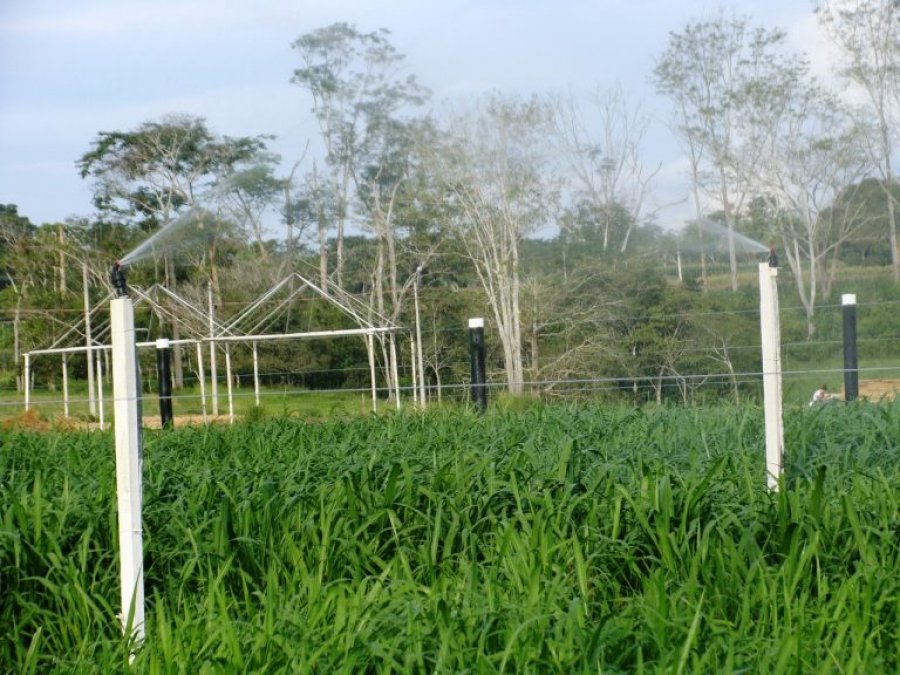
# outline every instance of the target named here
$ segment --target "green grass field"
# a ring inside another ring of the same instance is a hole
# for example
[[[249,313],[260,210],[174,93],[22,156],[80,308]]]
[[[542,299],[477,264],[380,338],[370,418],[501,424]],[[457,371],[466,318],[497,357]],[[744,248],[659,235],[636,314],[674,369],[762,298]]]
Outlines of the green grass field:
[[[789,411],[786,417],[787,474],[778,494],[765,490],[761,412],[757,408],[647,409],[533,405],[522,410],[452,411],[360,417],[310,424],[294,419],[268,419],[239,425],[144,432],[144,522],[148,637],[130,667],[119,624],[113,445],[110,433],[38,434],[0,430],[0,672],[322,672],[448,672],[887,673],[900,671],[900,407],[861,404]]]
[[[293,416],[308,420],[352,416],[368,416],[372,411],[371,394],[367,391],[320,391],[295,388],[262,387],[258,409],[252,386],[233,388],[232,404],[236,418],[278,416]],[[840,394],[843,386],[843,357],[837,347],[833,355],[813,361],[801,359],[789,353],[783,357],[783,389],[784,403],[787,408],[806,406],[814,390],[825,381],[832,393]],[[64,423],[63,393],[58,388],[54,390],[42,389],[31,392],[31,406],[39,417],[49,423]],[[860,361],[859,379],[900,379],[900,365],[895,357],[868,357]],[[201,417],[204,409],[199,387],[193,386],[174,392],[173,407],[175,416]],[[76,380],[71,383],[69,416],[77,421],[98,420],[99,415],[90,416],[85,381]],[[24,395],[13,390],[0,391],[0,420],[19,417],[24,410]],[[148,391],[144,393],[143,414],[149,426],[160,415],[156,391]],[[103,393],[105,423],[112,420],[111,385],[106,382]],[[219,416],[230,414],[226,387],[219,382]],[[454,401],[467,394],[465,389],[449,388],[445,394],[446,404],[454,408]],[[761,382],[742,391],[742,400],[754,397],[761,399]],[[508,402],[500,383],[490,393],[493,400]],[[378,412],[387,412],[395,409],[395,404],[379,397]],[[206,413],[213,413],[207,384]],[[411,405],[410,395],[406,391],[403,396],[403,405]],[[750,379],[759,380],[759,375],[750,375]]]
[[[337,416],[366,416],[372,412],[371,394],[367,392],[313,391],[298,389],[289,390],[273,388],[262,389],[260,405],[257,409],[253,390],[247,387],[234,390],[232,402],[236,418],[274,416],[295,416],[305,419],[322,419]],[[65,423],[63,394],[59,391],[40,390],[31,393],[31,407],[39,418],[51,423]],[[204,410],[199,388],[193,387],[177,391],[173,397],[173,411],[176,416],[202,417]],[[99,413],[90,416],[85,383],[79,383],[70,393],[69,416],[73,421],[99,420]],[[0,393],[0,420],[21,416],[24,411],[24,396],[8,391]],[[143,395],[142,410],[145,421],[149,423],[159,416],[158,396],[154,391]],[[111,391],[108,385],[103,394],[104,422],[111,423],[113,415]],[[219,392],[219,416],[229,415],[229,402],[224,385]],[[378,402],[379,411],[394,409],[393,405],[380,398]],[[212,407],[207,390],[206,414],[212,415]]]

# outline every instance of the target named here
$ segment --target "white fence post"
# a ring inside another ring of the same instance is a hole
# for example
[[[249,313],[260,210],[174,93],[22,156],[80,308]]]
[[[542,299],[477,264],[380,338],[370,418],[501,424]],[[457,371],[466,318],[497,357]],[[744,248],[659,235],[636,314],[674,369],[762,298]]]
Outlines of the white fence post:
[[[760,304],[760,319],[763,379],[767,485],[770,490],[777,491],[783,468],[783,453],[784,443],[782,405],[782,368],[780,352],[780,330],[777,287],[777,274],[778,268],[767,263],[759,263]]]

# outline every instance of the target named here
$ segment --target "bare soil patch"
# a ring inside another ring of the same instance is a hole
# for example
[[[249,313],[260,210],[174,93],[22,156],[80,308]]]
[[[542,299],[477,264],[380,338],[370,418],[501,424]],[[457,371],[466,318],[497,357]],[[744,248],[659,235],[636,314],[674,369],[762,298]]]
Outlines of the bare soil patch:
[[[900,380],[896,379],[878,379],[874,380],[861,380],[859,383],[859,397],[868,399],[873,402],[877,402],[883,400],[893,400],[900,391]]]
[[[202,415],[183,415],[173,417],[173,423],[175,427],[192,426],[207,424],[228,424],[231,418],[227,415],[219,415],[217,416],[207,415],[205,419]],[[161,428],[161,420],[159,416],[144,416],[142,420],[142,427],[147,428],[157,429]],[[240,419],[237,415],[235,421]]]
[[[42,417],[36,410],[32,409],[10,417],[0,420],[0,429],[9,430],[23,430],[40,432],[59,431],[81,431],[88,430],[93,431],[100,430],[100,422],[95,420],[86,420],[73,417],[60,417],[49,420]],[[228,415],[208,416],[204,419],[203,415],[174,416],[173,421],[175,427],[194,426],[208,424],[227,424],[231,421]],[[142,428],[157,429],[161,428],[161,421],[159,416],[144,416],[142,420]],[[112,425],[112,419],[106,419],[103,427],[109,429]],[[236,415],[235,420],[239,419]]]

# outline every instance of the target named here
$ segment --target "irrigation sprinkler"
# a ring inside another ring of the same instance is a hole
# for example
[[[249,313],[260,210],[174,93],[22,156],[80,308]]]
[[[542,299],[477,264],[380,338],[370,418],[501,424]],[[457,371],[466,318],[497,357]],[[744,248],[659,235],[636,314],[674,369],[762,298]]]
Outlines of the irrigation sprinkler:
[[[856,294],[842,294],[843,331],[844,371],[844,383],[845,401],[857,400],[859,393],[857,345],[856,308]]]
[[[269,312],[260,320],[252,316],[272,294],[272,290],[250,305],[250,313],[246,310],[228,324],[219,324],[215,319],[213,304],[208,311],[194,305],[162,287],[154,285],[156,290],[172,300],[174,304],[171,311],[161,307],[150,293],[127,285],[125,273],[130,264],[141,258],[140,251],[149,250],[142,244],[138,249],[122,258],[107,275],[116,289],[101,302],[105,306],[108,299],[130,296],[134,312],[143,303],[147,303],[162,316],[170,316],[174,327],[180,323],[196,334],[190,340],[170,339],[170,346],[175,350],[179,344],[195,344],[201,405],[204,423],[209,421],[208,403],[218,408],[218,386],[208,400],[207,395],[218,382],[215,369],[217,352],[231,341],[253,344],[254,356],[254,394],[258,406],[260,399],[260,383],[258,342],[287,339],[334,338],[344,336],[363,336],[368,347],[372,385],[372,408],[377,410],[377,387],[375,373],[375,350],[372,338],[378,335],[389,334],[378,338],[386,355],[386,366],[393,381],[392,391],[398,410],[401,406],[396,339],[397,326],[380,316],[385,325],[374,326],[365,318],[370,308],[350,297],[336,299],[295,273],[274,287],[279,290],[296,277],[304,283],[300,290],[310,289],[329,301],[362,327],[355,329],[325,330],[299,333],[259,334],[254,332],[273,318],[275,312]],[[24,352],[24,401],[26,412],[34,406],[34,359],[35,355],[85,353],[95,376],[91,380],[99,391],[99,407],[97,411],[103,425],[103,393],[102,370],[112,373],[110,355],[112,347],[93,340],[78,346],[57,347],[61,342],[79,331],[75,324],[49,348]],[[155,347],[155,341],[134,343],[137,349]],[[280,310],[301,291],[296,290],[275,309]],[[229,416],[233,415],[234,406],[232,390],[229,386]],[[67,398],[69,382],[64,372],[63,399]],[[208,343],[212,370],[207,370],[205,358]],[[99,304],[88,316],[92,319],[102,308]],[[173,368],[178,365],[177,352],[172,351]],[[101,325],[101,335],[110,329],[105,320]],[[238,381],[227,376],[226,382],[236,385]],[[255,320],[250,331],[245,325]],[[226,369],[230,355],[225,354]],[[98,397],[96,393],[92,398],[96,405]]]
[[[782,367],[780,353],[780,330],[777,288],[777,255],[771,249],[768,261],[759,264],[760,308],[760,321],[762,353],[767,485],[770,490],[777,491],[783,468],[783,455],[784,441],[782,407]]]
[[[128,296],[126,276],[120,263],[115,263],[110,278],[118,296],[111,300],[110,315],[116,459],[116,479],[120,558],[121,620],[123,629],[139,646],[145,635],[142,524],[142,465],[141,405],[133,304]]]
[[[173,425],[172,386],[172,372],[171,368],[172,354],[171,343],[169,339],[162,338],[156,341],[157,371],[159,386],[159,403],[161,427],[169,430]]]
[[[470,358],[471,372],[471,398],[477,409],[483,412],[487,406],[487,399],[484,330],[484,318],[470,318],[468,323],[469,329]]]
[[[116,262],[113,267],[109,277],[118,298],[128,298],[127,279],[124,270],[122,267],[121,262]]]

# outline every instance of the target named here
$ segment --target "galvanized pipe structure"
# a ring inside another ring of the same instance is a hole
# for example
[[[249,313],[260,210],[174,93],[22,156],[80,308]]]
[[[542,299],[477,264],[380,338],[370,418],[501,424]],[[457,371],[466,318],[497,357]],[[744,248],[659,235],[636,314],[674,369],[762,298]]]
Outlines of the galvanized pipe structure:
[[[197,337],[168,340],[169,347],[195,344],[203,421],[208,422],[208,403],[217,411],[217,390],[207,402],[207,394],[217,382],[215,374],[215,348],[220,342],[227,351],[234,342],[248,344],[252,352],[255,405],[260,405],[259,343],[278,340],[325,339],[337,337],[360,336],[365,340],[369,363],[373,412],[378,406],[374,337],[386,341],[387,368],[392,382],[391,390],[397,409],[401,406],[396,344],[396,331],[405,330],[376,315],[387,325],[375,326],[365,317],[368,310],[352,297],[343,295],[333,288],[326,293],[304,278],[294,273],[274,286],[227,323],[218,322],[212,315],[161,286],[153,286],[155,290],[165,295],[182,313],[180,318],[152,299],[150,292],[133,287],[128,288],[137,303],[147,303],[156,313],[164,313],[168,321],[181,321],[184,328],[192,329]],[[303,289],[309,289],[322,299],[327,299],[363,327],[359,328],[270,334],[258,332]],[[93,371],[100,372],[102,367],[101,358],[109,353],[110,345],[96,343],[96,337],[92,344],[65,347],[61,346],[33,350],[24,353],[24,402],[26,411],[32,406],[31,385],[34,357],[42,355],[62,355],[87,353]],[[279,302],[275,310],[260,317],[255,315],[279,292],[287,292],[288,296]],[[63,378],[64,412],[68,415],[69,381],[66,371]],[[234,419],[233,390],[229,383],[228,396],[229,418]],[[210,356],[211,383],[207,388],[204,352]],[[102,383],[94,376],[99,392],[98,414],[103,417]],[[138,349],[159,346],[157,341],[135,342]],[[300,290],[290,288],[290,283],[299,281],[302,285]],[[226,350],[226,370],[230,371],[230,355]],[[75,331],[71,328],[55,345]],[[231,383],[231,373],[227,372],[227,381]],[[187,322],[187,318],[193,319],[193,326]]]

